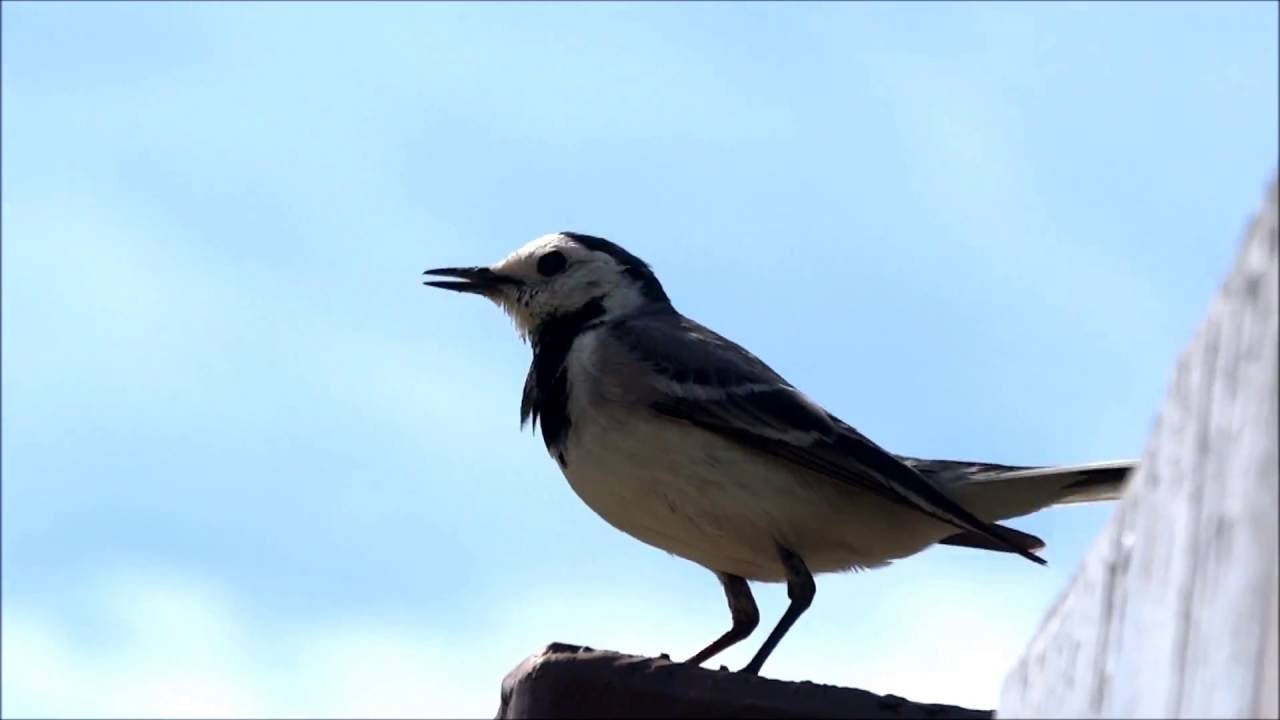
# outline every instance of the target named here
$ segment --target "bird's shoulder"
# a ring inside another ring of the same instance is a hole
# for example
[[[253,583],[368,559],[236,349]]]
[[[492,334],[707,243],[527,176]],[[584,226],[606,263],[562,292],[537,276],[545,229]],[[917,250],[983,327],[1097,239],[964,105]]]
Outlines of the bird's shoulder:
[[[807,444],[818,437],[832,437],[847,428],[744,347],[696,321],[673,312],[634,315],[601,328],[606,337],[597,344],[597,366],[611,379],[621,397],[647,405],[659,414],[730,432],[760,434],[775,440]]]
[[[721,389],[763,385],[792,387],[782,376],[744,347],[692,319],[671,310],[640,313],[609,324],[603,328],[615,350],[629,355],[658,376],[679,384]]]

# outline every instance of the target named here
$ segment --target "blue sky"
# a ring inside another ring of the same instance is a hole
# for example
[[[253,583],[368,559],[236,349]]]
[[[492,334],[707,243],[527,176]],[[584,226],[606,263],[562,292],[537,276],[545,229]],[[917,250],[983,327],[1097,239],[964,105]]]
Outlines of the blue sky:
[[[534,435],[517,430],[518,397],[529,352],[489,304],[420,287],[422,268],[494,261],[538,234],[566,228],[611,237],[653,264],[680,309],[752,348],[802,389],[894,452],[1035,465],[1139,456],[1173,365],[1233,258],[1241,233],[1277,163],[1277,12],[1275,3],[927,4],[142,4],[4,3],[3,8],[3,715],[492,715],[502,674],[550,640],[686,657],[727,627],[727,610],[712,574],[618,534],[579,503]],[[817,601],[766,666],[766,675],[863,687],[929,701],[992,707],[1003,675],[1111,512],[1107,505],[1056,509],[1012,523],[1047,539],[1049,568],[967,549],[937,548],[878,572],[819,577]],[[781,585],[755,590],[766,624],[786,605]],[[764,637],[763,631],[722,658],[739,667]]]

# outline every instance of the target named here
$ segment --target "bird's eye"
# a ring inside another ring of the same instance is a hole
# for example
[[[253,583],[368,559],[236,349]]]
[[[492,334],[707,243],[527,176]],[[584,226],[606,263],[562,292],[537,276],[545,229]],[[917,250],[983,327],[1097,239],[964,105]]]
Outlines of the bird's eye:
[[[566,268],[568,261],[562,252],[553,250],[548,252],[539,258],[537,265],[537,270],[542,276],[549,277],[557,274]]]

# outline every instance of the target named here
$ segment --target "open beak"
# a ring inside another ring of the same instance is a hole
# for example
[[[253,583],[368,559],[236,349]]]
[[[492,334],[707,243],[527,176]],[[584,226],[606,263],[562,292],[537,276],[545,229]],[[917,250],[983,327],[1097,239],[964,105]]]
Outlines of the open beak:
[[[457,268],[442,268],[427,270],[422,274],[460,279],[453,281],[424,281],[425,285],[461,292],[485,295],[490,295],[502,287],[508,285],[518,284],[518,280],[494,272],[490,269],[485,267],[461,267]]]

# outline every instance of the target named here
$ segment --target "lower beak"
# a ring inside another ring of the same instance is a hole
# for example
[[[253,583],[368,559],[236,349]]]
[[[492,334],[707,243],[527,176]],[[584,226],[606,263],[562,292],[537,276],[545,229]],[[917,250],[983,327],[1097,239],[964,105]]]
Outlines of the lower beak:
[[[457,268],[442,268],[427,270],[423,274],[428,275],[455,278],[459,281],[424,281],[425,285],[459,292],[488,295],[505,285],[518,284],[518,280],[496,273],[485,267],[461,267]]]

